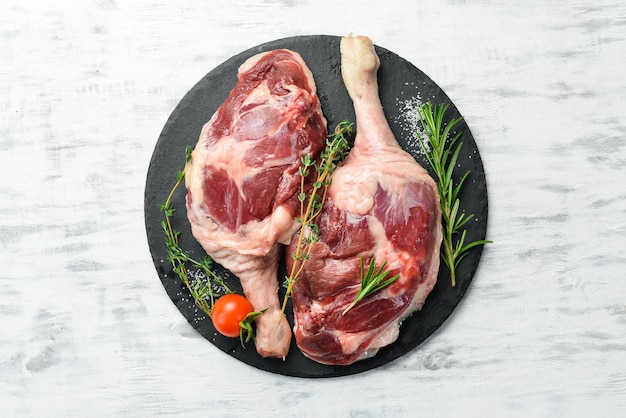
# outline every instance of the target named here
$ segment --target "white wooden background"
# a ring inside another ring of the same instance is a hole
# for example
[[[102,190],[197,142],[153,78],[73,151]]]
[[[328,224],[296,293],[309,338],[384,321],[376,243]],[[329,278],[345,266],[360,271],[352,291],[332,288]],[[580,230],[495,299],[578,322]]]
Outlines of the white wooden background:
[[[307,417],[495,416],[608,417],[621,415],[626,408],[626,87],[626,6],[622,0],[543,1],[375,0],[49,1],[9,0],[0,4],[0,415],[10,417],[286,416]],[[412,62],[442,86],[463,113],[478,143],[487,174],[490,199],[489,237],[496,242],[487,248],[469,292],[451,318],[424,345],[385,367],[350,377],[318,380],[291,378],[256,370],[223,354],[193,331],[165,294],[151,261],[144,230],[143,194],[149,158],[163,125],[179,100],[202,76],[230,56],[259,43],[293,35],[323,34],[342,35],[352,32],[365,35]]]

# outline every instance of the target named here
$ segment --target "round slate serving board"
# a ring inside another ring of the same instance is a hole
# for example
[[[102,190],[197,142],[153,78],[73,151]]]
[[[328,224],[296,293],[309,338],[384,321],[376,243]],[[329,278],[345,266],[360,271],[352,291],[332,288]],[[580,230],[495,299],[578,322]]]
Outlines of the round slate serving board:
[[[355,120],[354,111],[341,77],[339,44],[341,37],[316,35],[280,39],[251,48],[227,60],[203,77],[182,99],[169,118],[158,140],[148,169],[145,193],[145,221],[149,246],[158,275],[171,300],[194,328],[209,341],[231,356],[259,369],[290,376],[309,377],[333,377],[358,373],[378,367],[398,358],[415,348],[433,333],[451,314],[467,290],[480,261],[482,246],[473,248],[457,269],[457,285],[452,288],[447,268],[442,264],[437,283],[421,311],[414,313],[402,323],[398,339],[392,344],[381,349],[376,356],[347,366],[329,366],[316,363],[303,356],[293,341],[287,360],[260,358],[252,343],[242,348],[238,339],[227,338],[218,334],[205,314],[195,307],[194,301],[166,259],[166,248],[161,226],[163,215],[156,204],[164,203],[176,180],[176,172],[184,167],[186,145],[195,147],[202,127],[225,99],[237,81],[237,69],[246,59],[257,53],[280,48],[286,48],[300,53],[313,73],[324,113],[330,131],[343,119]],[[389,50],[375,46],[381,61],[378,77],[381,101],[392,130],[401,146],[415,157],[420,164],[432,172],[421,152],[411,124],[415,121],[414,103],[430,101],[434,104],[450,103],[446,120],[461,116],[447,95],[428,77],[413,65]],[[485,176],[478,149],[467,124],[463,121],[459,126],[463,146],[454,175],[457,180],[468,170],[472,171],[460,195],[461,209],[476,216],[476,220],[468,223],[467,242],[485,238],[488,218],[488,199]],[[176,210],[172,220],[174,229],[181,231],[179,245],[194,258],[201,259],[206,255],[191,233],[184,205],[185,189],[182,185],[171,200]],[[241,292],[238,279],[217,265],[216,271],[225,274],[230,287]],[[280,264],[278,278],[285,276],[284,262]],[[288,306],[289,318],[292,322],[291,306]]]

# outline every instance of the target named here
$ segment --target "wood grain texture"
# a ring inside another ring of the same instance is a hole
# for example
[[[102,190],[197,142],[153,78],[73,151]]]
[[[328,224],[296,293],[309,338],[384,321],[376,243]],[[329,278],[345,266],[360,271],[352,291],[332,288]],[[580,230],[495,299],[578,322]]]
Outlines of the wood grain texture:
[[[626,256],[626,118],[626,5],[620,0],[552,2],[452,1],[370,1],[226,0],[174,2],[157,1],[25,2],[10,0],[0,5],[0,191],[3,203],[0,209],[0,395],[3,416],[276,416],[380,417],[417,416],[618,416],[626,407]],[[165,294],[151,261],[143,222],[143,194],[147,167],[156,139],[176,103],[202,76],[230,56],[260,43],[288,36],[312,34],[344,35],[350,32],[363,34],[415,64],[444,89],[465,117],[480,148],[490,193],[489,238],[496,242],[485,249],[480,267],[466,297],[442,328],[413,352],[379,369],[341,379],[301,380],[262,372],[230,358],[202,339],[185,321]]]

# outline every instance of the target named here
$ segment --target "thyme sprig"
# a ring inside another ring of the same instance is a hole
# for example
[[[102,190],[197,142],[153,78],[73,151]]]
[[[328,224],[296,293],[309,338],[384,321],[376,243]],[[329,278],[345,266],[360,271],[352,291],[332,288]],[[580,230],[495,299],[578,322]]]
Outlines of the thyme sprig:
[[[459,213],[460,201],[458,195],[470,172],[469,169],[455,185],[452,175],[463,143],[458,141],[462,133],[461,131],[450,137],[458,123],[462,121],[462,117],[454,118],[445,125],[444,116],[450,104],[434,105],[428,102],[419,106],[419,114],[421,123],[428,141],[428,147],[418,132],[418,139],[429,163],[433,169],[437,178],[437,185],[442,212],[442,224],[443,236],[441,257],[451,273],[451,283],[454,288],[456,284],[456,269],[461,261],[468,253],[471,248],[493,242],[489,240],[479,240],[465,244],[467,229],[462,229],[470,220],[474,219],[474,214]]]
[[[311,154],[305,154],[301,159],[301,164],[298,172],[301,178],[298,198],[300,202],[300,215],[296,220],[301,224],[295,252],[292,256],[293,262],[289,275],[284,278],[283,286],[286,290],[281,311],[283,315],[294,285],[299,277],[310,254],[313,243],[318,242],[320,238],[319,229],[315,221],[320,214],[326,198],[328,187],[331,183],[331,175],[339,163],[344,160],[350,148],[347,137],[353,134],[353,123],[344,120],[337,125],[333,134],[327,137],[325,148],[321,154],[319,163],[312,158]],[[312,168],[316,172],[316,176],[311,189],[307,194],[307,184],[306,180],[311,173]]]
[[[390,278],[386,279],[390,272],[391,271],[385,269],[387,263],[385,260],[380,266],[376,264],[375,260],[372,256],[367,271],[365,271],[363,257],[360,258],[361,278],[360,288],[353,302],[344,309],[341,315],[344,315],[359,302],[368,296],[373,294],[392,284],[394,282],[400,277],[400,273]]]
[[[191,157],[192,148],[188,146],[185,151],[185,165],[183,169],[177,172],[177,179],[164,204],[156,204],[164,214],[165,219],[161,221],[161,226],[164,234],[167,251],[167,260],[172,264],[173,270],[186,286],[198,307],[210,317],[213,306],[217,295],[214,289],[214,284],[225,289],[226,293],[232,293],[222,278],[217,275],[213,270],[213,260],[208,256],[198,261],[189,256],[179,245],[179,239],[180,231],[175,230],[172,226],[171,219],[175,211],[172,201],[175,192],[182,183],[184,179],[186,169],[190,161]],[[200,276],[190,280],[188,268],[189,264],[205,274],[204,281]]]

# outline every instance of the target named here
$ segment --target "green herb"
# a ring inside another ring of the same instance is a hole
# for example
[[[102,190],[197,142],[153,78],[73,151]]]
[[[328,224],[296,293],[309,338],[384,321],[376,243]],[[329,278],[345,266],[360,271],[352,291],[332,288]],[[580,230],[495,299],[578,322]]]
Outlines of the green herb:
[[[385,269],[387,263],[385,260],[379,267],[375,262],[374,258],[371,258],[369,266],[366,273],[364,266],[363,257],[360,258],[361,274],[361,279],[360,288],[353,302],[344,309],[342,315],[346,314],[351,309],[359,302],[366,297],[379,291],[395,282],[400,276],[399,274],[387,279],[385,278],[389,275],[390,271]]]
[[[247,314],[242,321],[239,322],[240,330],[240,339],[242,347],[246,347],[244,345],[251,341],[256,341],[254,331],[252,327],[252,324],[256,318],[266,311],[265,309],[261,311],[254,311]]]
[[[350,147],[346,137],[353,133],[353,123],[345,120],[337,125],[334,134],[328,136],[325,148],[321,155],[319,163],[312,159],[311,154],[307,154],[302,157],[299,172],[301,178],[300,191],[298,198],[300,202],[300,215],[297,220],[301,225],[295,253],[292,257],[294,261],[289,276],[286,276],[283,285],[286,289],[281,311],[285,312],[287,301],[291,294],[294,285],[302,271],[306,262],[309,258],[312,244],[320,240],[318,225],[314,222],[321,211],[325,201],[328,187],[331,182],[331,175],[339,163],[345,159]],[[316,170],[316,176],[311,190],[307,195],[307,185],[306,180],[312,169]]]
[[[173,270],[183,282],[189,291],[198,307],[210,317],[213,306],[217,295],[214,290],[214,285],[223,287],[227,293],[232,293],[221,277],[219,277],[212,269],[213,260],[208,256],[199,261],[192,258],[179,246],[178,240],[180,232],[172,228],[171,218],[174,215],[175,209],[172,204],[172,199],[175,192],[182,183],[185,175],[185,170],[191,158],[192,147],[186,147],[186,154],[185,167],[181,170],[177,172],[177,180],[169,194],[164,204],[158,204],[158,206],[164,214],[165,218],[161,223],[167,249],[167,259],[173,265]],[[204,273],[204,279],[197,277],[192,280],[189,276],[187,265],[191,265]]]
[[[451,273],[451,283],[454,288],[456,281],[456,268],[471,248],[493,242],[488,240],[479,240],[465,244],[466,230],[461,228],[474,218],[474,214],[459,213],[460,201],[458,196],[462,186],[469,174],[469,170],[463,175],[456,185],[452,177],[453,170],[457,163],[457,159],[463,143],[457,141],[463,132],[457,133],[454,137],[449,138],[454,128],[463,118],[451,119],[447,124],[444,124],[444,117],[449,104],[434,106],[429,102],[420,105],[419,112],[420,120],[428,140],[428,147],[418,133],[418,138],[427,158],[437,177],[437,186],[441,204],[443,237],[441,257]]]

